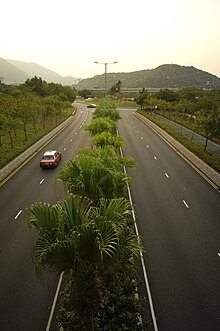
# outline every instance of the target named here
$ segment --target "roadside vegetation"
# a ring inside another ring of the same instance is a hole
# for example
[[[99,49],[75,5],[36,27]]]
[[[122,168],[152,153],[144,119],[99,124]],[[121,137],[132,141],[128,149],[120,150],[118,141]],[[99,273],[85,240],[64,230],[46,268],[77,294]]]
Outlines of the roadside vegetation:
[[[1,168],[34,143],[71,115],[74,109],[71,104],[75,99],[77,91],[69,87],[64,87],[60,84],[50,83],[43,82],[41,78],[33,77],[35,78],[29,79],[24,83],[18,86],[12,86],[0,84],[0,168]]]
[[[208,139],[220,144],[220,91],[209,90],[207,91],[201,90],[197,88],[184,88],[176,91],[165,89],[151,96],[145,89],[141,90],[136,98],[136,101],[139,106],[138,112],[147,117],[171,135],[204,161],[220,173],[220,156],[207,150]],[[191,130],[192,134],[191,139],[185,136],[175,129],[155,116],[155,114],[160,115],[181,125]],[[203,146],[193,141],[193,136],[195,132],[201,135],[205,138],[205,142]]]
[[[133,232],[132,207],[127,197],[127,182],[131,179],[123,172],[123,165],[134,167],[134,160],[129,157],[120,157],[119,148],[122,144],[122,139],[116,135],[116,123],[119,118],[115,105],[111,98],[104,98],[96,109],[91,123],[85,128],[90,131],[93,144],[92,149],[84,149],[67,162],[57,175],[57,180],[64,183],[66,190],[66,198],[62,201],[52,205],[42,202],[30,206],[27,211],[27,218],[30,228],[35,228],[37,234],[33,250],[33,259],[36,270],[39,275],[49,272],[63,273],[63,288],[60,298],[60,304],[58,318],[60,325],[66,331],[74,330],[78,331],[109,330],[127,330],[131,331],[146,330],[147,322],[141,320],[143,305],[137,294],[139,283],[137,268],[138,263],[143,246],[139,237]]]

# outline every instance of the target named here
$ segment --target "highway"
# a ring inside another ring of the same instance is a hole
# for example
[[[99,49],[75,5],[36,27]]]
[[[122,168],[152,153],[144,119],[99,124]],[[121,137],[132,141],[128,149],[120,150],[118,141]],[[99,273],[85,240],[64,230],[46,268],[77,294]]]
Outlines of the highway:
[[[219,312],[220,300],[220,194],[151,129],[134,115],[134,110],[120,109],[121,118],[118,125],[119,135],[123,136],[124,146],[123,151],[124,155],[133,157],[136,162],[136,167],[127,171],[132,178],[131,191],[133,202],[137,211],[137,220],[139,232],[141,234],[146,251],[144,258],[150,285],[157,325],[159,331],[220,331],[220,316]]]
[[[90,123],[92,118],[91,110],[88,111],[85,105],[80,105],[78,109],[76,116],[73,122],[47,145],[0,188],[0,209],[1,213],[0,222],[1,229],[0,236],[0,330],[9,331],[44,331],[46,329],[51,308],[58,281],[58,277],[52,276],[45,277],[44,283],[37,279],[33,264],[31,258],[31,252],[34,240],[34,233],[28,228],[27,223],[24,218],[24,212],[27,207],[36,202],[41,201],[50,203],[54,203],[63,199],[65,195],[64,188],[62,183],[55,183],[55,178],[57,173],[64,163],[74,155],[82,148],[90,147],[91,145],[89,132],[84,130],[84,126]],[[43,152],[48,149],[59,149],[62,153],[62,160],[58,167],[54,169],[41,170],[39,164]],[[56,326],[54,328],[50,330],[57,330]]]
[[[136,167],[128,170],[132,178],[131,189],[132,198],[136,208],[139,233],[141,234],[146,251],[144,257],[151,290],[158,328],[161,331],[216,331],[220,329],[220,316],[219,312],[220,302],[220,198],[220,194],[151,129],[134,115],[134,110],[125,109],[120,111],[122,119],[118,123],[119,134],[123,137],[124,143],[123,152],[125,156],[132,156],[136,162]],[[58,281],[58,277],[48,276],[42,284],[37,278],[31,259],[34,233],[29,230],[24,217],[25,208],[38,201],[53,203],[62,199],[65,195],[62,183],[55,183],[56,174],[66,161],[83,148],[90,147],[90,134],[82,128],[92,120],[91,110],[82,105],[78,107],[76,119],[25,165],[9,180],[0,189],[1,230],[0,235],[0,330],[9,331],[45,331]],[[43,150],[57,147],[63,155],[61,163],[56,169],[40,170],[39,163]],[[49,331],[56,331],[55,323]]]

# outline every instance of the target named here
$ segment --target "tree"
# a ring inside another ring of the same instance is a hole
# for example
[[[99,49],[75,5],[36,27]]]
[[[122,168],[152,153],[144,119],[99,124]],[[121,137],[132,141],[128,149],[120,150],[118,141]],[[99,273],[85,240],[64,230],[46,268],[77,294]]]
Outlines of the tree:
[[[178,94],[180,99],[184,99],[188,101],[195,101],[203,95],[203,91],[200,89],[196,87],[186,87],[178,90],[177,94]]]
[[[2,145],[2,135],[6,127],[7,118],[4,114],[0,113],[0,148]]]
[[[115,94],[120,93],[121,89],[121,85],[122,85],[120,80],[110,88],[109,93],[110,95],[114,95]]]
[[[120,257],[126,252],[138,257],[142,248],[140,240],[128,226],[128,220],[131,214],[131,207],[129,202],[122,198],[109,201],[102,199],[97,207],[91,207],[91,201],[86,198],[73,195],[69,195],[66,199],[59,203],[52,205],[40,202],[33,205],[28,209],[27,217],[29,226],[35,228],[38,234],[33,248],[33,259],[38,276],[45,272],[63,272],[72,276],[73,284],[71,288],[72,304],[72,309],[82,320],[85,324],[88,331],[94,331],[93,319],[93,315],[103,303],[103,297],[101,289],[102,277],[102,271],[110,270],[112,264],[116,260],[120,261]]]
[[[21,121],[23,125],[24,137],[26,142],[28,140],[27,135],[27,126],[28,124],[31,120],[31,95],[28,93],[24,94],[26,95],[21,95],[17,97],[16,111],[18,118],[20,118]]]
[[[93,136],[94,135],[100,133],[104,132],[103,131],[107,132],[114,133],[116,129],[115,121],[112,120],[108,117],[97,117],[92,120],[91,124],[87,125],[85,128],[85,130],[89,130]]]
[[[148,95],[147,89],[146,91],[144,87],[140,92],[139,90],[139,92],[136,98],[135,97],[135,102],[142,108],[140,109],[144,109],[147,103]]]
[[[201,115],[200,116],[198,120],[198,126],[202,129],[204,133],[206,138],[204,147],[204,151],[206,150],[209,138],[210,139],[215,138],[219,138],[220,134],[220,116],[216,114],[215,110],[207,115],[206,113]]]
[[[46,95],[47,91],[47,85],[46,81],[43,81],[41,77],[34,76],[34,77],[25,81],[25,85],[31,87],[32,91],[33,91],[39,95],[39,96],[44,97]]]
[[[122,168],[119,169],[118,163],[113,164],[115,161],[110,156],[106,164],[106,159],[101,159],[97,153],[93,155],[93,153],[82,153],[77,155],[71,160],[69,160],[58,174],[57,179],[62,180],[65,184],[68,192],[89,197],[96,205],[100,198],[105,198],[109,199],[121,196],[124,194],[126,188],[126,184],[129,177],[125,175]],[[109,152],[111,152],[109,148]],[[99,155],[103,155],[102,153]]]
[[[85,99],[86,99],[91,95],[91,91],[87,89],[82,89],[84,90],[79,90],[78,92],[79,96],[80,96]]]
[[[169,102],[173,102],[178,100],[179,98],[178,94],[174,91],[170,89],[161,89],[160,91],[156,93],[156,97],[159,99],[165,100],[165,101]]]
[[[122,142],[122,138],[121,136],[117,136],[110,134],[112,133],[107,132],[103,132],[99,134],[96,134],[92,139],[93,144],[96,146],[105,147],[103,146],[109,145],[115,147],[113,148],[117,148],[122,147],[123,143]]]

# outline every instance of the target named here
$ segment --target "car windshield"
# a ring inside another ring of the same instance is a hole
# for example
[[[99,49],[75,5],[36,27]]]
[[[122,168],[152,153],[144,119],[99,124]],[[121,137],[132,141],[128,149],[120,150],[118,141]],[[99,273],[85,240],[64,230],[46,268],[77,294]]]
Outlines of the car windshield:
[[[54,156],[52,155],[44,155],[43,158],[45,160],[50,160],[54,159]]]

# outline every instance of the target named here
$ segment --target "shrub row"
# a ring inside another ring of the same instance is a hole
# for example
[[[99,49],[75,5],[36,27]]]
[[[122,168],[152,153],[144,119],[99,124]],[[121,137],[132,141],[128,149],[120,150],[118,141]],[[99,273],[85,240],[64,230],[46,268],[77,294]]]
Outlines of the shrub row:
[[[122,196],[126,197],[126,192],[122,189],[122,182],[130,179],[123,173],[122,165],[134,166],[134,161],[130,158],[121,158],[117,151],[122,144],[122,138],[116,136],[116,121],[120,118],[113,101],[109,98],[104,98],[94,113],[93,122],[85,128],[92,133],[93,150],[83,150],[75,157],[73,161],[70,160],[67,167],[75,167],[75,161],[80,162],[86,156],[91,157],[90,172],[89,177],[93,171],[97,185],[95,193],[91,187],[85,192],[88,197],[94,200],[94,196],[98,189],[106,194],[105,198],[109,199]],[[102,274],[102,285],[104,301],[102,306],[97,312],[94,317],[95,330],[113,330],[122,331],[127,330],[131,331],[146,330],[148,323],[142,319],[142,323],[140,323],[144,304],[137,296],[137,289],[139,285],[139,280],[137,274],[137,266],[132,256],[126,253],[121,256],[120,263],[116,263],[111,266],[111,272],[108,270]],[[86,327],[82,321],[72,309],[71,287],[74,280],[72,275],[68,275],[65,279],[63,290],[61,294],[61,301],[58,315],[58,319],[65,331],[75,330],[85,331]],[[73,191],[83,195],[83,189],[81,184],[79,188],[76,183],[65,177],[66,173],[64,168],[58,177],[59,178],[70,183],[68,187],[68,191],[75,190]],[[103,189],[106,184],[114,188],[112,191]],[[97,176],[97,164],[101,170]],[[132,221],[130,218],[130,223],[129,227],[131,227]],[[121,183],[120,189],[116,186]],[[112,183],[114,177],[116,183]]]

